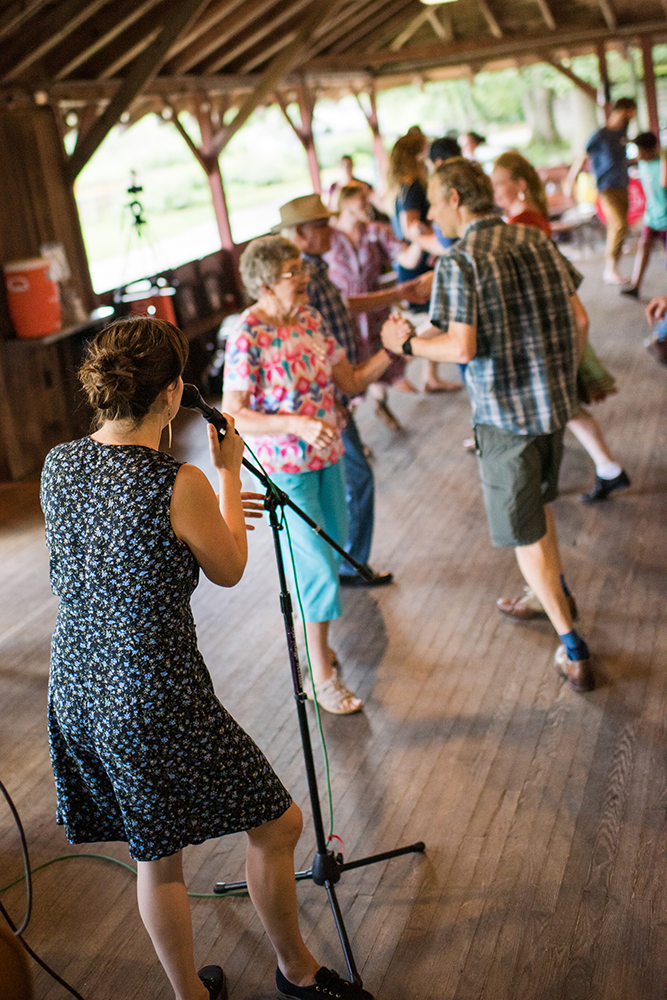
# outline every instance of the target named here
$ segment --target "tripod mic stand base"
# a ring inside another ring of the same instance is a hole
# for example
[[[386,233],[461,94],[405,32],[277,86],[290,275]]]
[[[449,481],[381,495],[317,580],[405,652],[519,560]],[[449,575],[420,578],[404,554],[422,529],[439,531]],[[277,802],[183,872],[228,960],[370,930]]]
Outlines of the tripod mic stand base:
[[[411,853],[422,853],[426,850],[424,842],[420,841],[413,844],[389,851],[365,857],[345,863],[341,854],[335,856],[328,851],[324,857],[317,853],[311,869],[295,873],[295,881],[302,881],[311,880],[320,885],[333,884],[339,880],[342,872],[384,861]],[[218,882],[214,885],[213,892],[218,895],[241,891],[247,891],[247,884],[244,880],[236,882]]]

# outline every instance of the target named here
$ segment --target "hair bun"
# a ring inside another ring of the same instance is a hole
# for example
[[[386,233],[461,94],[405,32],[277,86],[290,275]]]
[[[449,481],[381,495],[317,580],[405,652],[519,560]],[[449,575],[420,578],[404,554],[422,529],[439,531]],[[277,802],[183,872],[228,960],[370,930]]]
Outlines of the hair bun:
[[[106,349],[92,354],[82,368],[82,380],[92,406],[97,409],[106,410],[123,403],[131,403],[136,391],[136,365],[125,351],[114,349]]]

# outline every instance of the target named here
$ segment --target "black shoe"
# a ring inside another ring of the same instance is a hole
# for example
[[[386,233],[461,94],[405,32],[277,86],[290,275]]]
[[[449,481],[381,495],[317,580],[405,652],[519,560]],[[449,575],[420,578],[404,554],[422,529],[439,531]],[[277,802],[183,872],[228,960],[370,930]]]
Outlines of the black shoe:
[[[279,995],[287,1000],[326,1000],[326,998],[341,998],[341,1000],[374,1000],[373,995],[359,986],[342,979],[335,971],[322,967],[315,973],[315,982],[312,986],[301,987],[290,983],[284,976],[278,968],[276,972],[276,984]]]
[[[620,294],[626,296],[635,298],[639,298],[639,288],[632,286],[625,288],[620,290]]]
[[[228,995],[226,977],[224,972],[220,966],[210,965],[199,970],[198,976],[209,992],[210,1000],[228,1000]]]
[[[613,491],[629,487],[631,484],[629,477],[623,469],[619,475],[611,479],[603,479],[596,475],[595,483],[592,489],[587,493],[580,495],[579,499],[585,503],[595,503],[606,499]]]
[[[340,585],[344,587],[379,587],[388,585],[393,582],[393,574],[389,572],[381,573],[377,573],[373,572],[372,579],[368,580],[357,574],[345,574],[341,573],[339,577]]]

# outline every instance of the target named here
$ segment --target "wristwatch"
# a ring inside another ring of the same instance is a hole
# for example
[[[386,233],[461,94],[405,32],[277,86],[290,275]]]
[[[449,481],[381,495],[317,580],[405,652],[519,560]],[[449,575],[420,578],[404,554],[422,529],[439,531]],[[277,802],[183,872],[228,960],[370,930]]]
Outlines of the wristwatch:
[[[404,355],[413,356],[413,351],[411,342],[415,334],[413,333],[402,343],[402,352]]]

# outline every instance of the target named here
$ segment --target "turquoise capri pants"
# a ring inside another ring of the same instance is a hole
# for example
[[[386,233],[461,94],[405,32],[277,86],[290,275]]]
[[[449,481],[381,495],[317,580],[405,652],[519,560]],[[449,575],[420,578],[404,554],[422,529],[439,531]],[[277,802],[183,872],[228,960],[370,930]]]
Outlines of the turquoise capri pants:
[[[339,590],[339,572],[340,556],[297,515],[287,507],[285,513],[290,533],[296,568],[298,584],[306,622],[322,622],[338,618],[342,612]],[[342,456],[337,463],[319,470],[296,473],[271,473],[272,481],[281,489],[341,546],[347,541],[348,521],[345,486],[344,461]],[[280,532],[282,550],[287,574],[294,581],[286,530]],[[294,612],[299,613],[298,602],[294,593]]]

